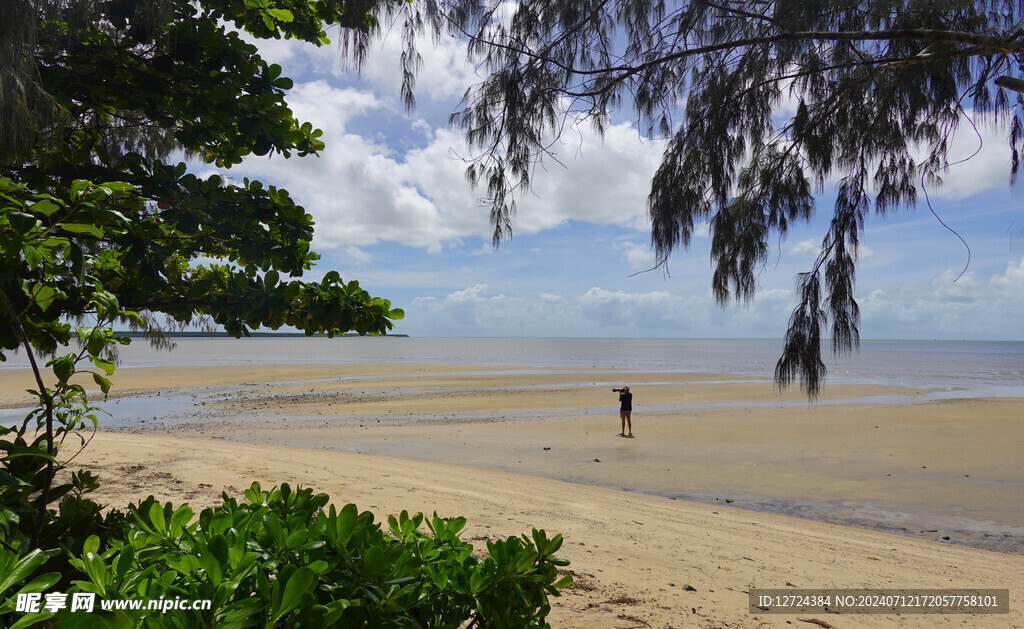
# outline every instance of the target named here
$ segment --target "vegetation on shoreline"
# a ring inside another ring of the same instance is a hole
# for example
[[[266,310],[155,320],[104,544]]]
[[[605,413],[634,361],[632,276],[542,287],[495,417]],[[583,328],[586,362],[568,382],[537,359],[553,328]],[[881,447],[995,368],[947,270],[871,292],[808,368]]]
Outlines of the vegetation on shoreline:
[[[241,501],[224,494],[223,503],[196,516],[188,505],[159,504],[152,498],[100,517],[98,505],[79,494],[66,496],[45,533],[59,538],[61,548],[20,553],[5,546],[0,550],[0,620],[13,629],[41,624],[64,627],[294,627],[325,626],[364,627],[543,627],[550,608],[547,598],[572,583],[572,576],[561,576],[557,569],[569,563],[553,556],[563,543],[560,534],[549,540],[544,532],[489,541],[482,554],[460,538],[466,519],[403,513],[388,518],[387,529],[353,504],[337,509],[325,494],[315,494],[308,488],[293,490],[286,484],[266,492],[255,482]],[[200,609],[102,610],[98,605],[88,614],[66,607],[11,614],[18,596],[55,591],[96,596],[101,600],[179,600],[210,603]],[[72,521],[71,513],[87,514]]]
[[[207,332],[203,331],[168,331],[163,333],[164,337],[169,339],[178,338],[236,338],[227,332],[215,331]],[[321,333],[310,335],[300,332],[286,332],[276,331],[272,332],[260,331],[255,331],[247,335],[252,338],[305,337],[310,336],[327,338],[329,335]],[[119,337],[136,338],[146,338],[146,333],[142,331],[119,331],[114,333]],[[347,337],[357,337],[366,336],[356,333],[345,333],[334,336]],[[408,338],[409,334],[400,334],[388,333],[386,337]],[[381,338],[386,336],[381,334]]]

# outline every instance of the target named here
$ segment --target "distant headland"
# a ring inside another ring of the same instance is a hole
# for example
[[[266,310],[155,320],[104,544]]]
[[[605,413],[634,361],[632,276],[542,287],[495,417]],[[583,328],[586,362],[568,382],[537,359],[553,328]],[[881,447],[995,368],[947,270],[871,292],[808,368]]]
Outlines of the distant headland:
[[[224,331],[177,331],[175,332],[164,332],[163,336],[170,338],[235,338]],[[280,332],[276,331],[266,332],[255,332],[250,332],[250,338],[261,337],[271,338],[276,337],[305,337],[310,336],[327,338],[326,334],[321,333],[310,335],[300,332]],[[116,331],[115,335],[133,338],[145,338],[145,333],[141,331]],[[369,337],[373,335],[362,335],[351,332],[334,337],[355,337],[364,336]],[[399,337],[408,338],[409,334],[386,334],[379,337]]]

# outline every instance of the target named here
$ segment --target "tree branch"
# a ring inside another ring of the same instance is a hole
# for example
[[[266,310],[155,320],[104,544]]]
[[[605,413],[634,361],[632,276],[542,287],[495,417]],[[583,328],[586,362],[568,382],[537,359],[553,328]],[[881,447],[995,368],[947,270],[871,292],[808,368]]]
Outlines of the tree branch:
[[[995,82],[996,86],[1014,91],[1019,93],[1024,94],[1024,80],[1006,75],[995,78]]]
[[[793,41],[815,40],[840,42],[862,41],[910,40],[973,45],[973,54],[1018,54],[1024,52],[1024,41],[1020,40],[1009,41],[1001,38],[971,33],[925,29],[898,29],[900,30],[843,32],[817,31],[805,31],[736,40],[694,48],[688,48],[636,66],[622,66],[593,71],[575,71],[580,74],[602,74],[614,71],[624,71],[623,75],[616,80],[618,82],[654,66],[684,58],[737,48]]]
[[[796,41],[873,41],[906,40],[956,44],[968,44],[974,46],[973,54],[1024,54],[1024,40],[1017,39],[1011,40],[981,34],[956,31],[943,31],[931,29],[897,29],[893,30],[837,32],[829,31],[799,31],[736,40],[681,50],[635,66],[625,65],[586,70],[566,65],[534,51],[462,33],[490,46],[503,49],[553,65],[573,74],[584,75],[600,75],[624,71],[621,80],[657,65],[681,59],[729,49]]]
[[[46,512],[46,507],[49,493],[54,475],[53,458],[54,450],[53,427],[53,401],[44,384],[28,338],[9,299],[4,291],[0,289],[0,299],[11,317],[12,325],[22,340],[39,390],[39,394],[43,401],[46,409],[46,430],[47,452],[49,456],[47,460],[47,471],[44,483],[39,499],[37,514],[29,544],[30,549],[36,546]]]

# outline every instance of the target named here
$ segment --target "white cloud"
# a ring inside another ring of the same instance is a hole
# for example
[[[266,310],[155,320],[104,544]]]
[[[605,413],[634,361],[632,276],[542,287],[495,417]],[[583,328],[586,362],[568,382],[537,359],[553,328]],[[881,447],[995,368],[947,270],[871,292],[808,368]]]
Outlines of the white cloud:
[[[354,117],[382,109],[381,102],[370,93],[332,87],[322,81],[295,85],[289,101],[299,118],[309,120],[324,131],[323,138],[328,148],[319,156],[286,159],[248,159],[230,172],[236,177],[242,175],[259,176],[268,182],[288,189],[294,198],[312,214],[317,225],[315,247],[329,248],[372,244],[384,240],[438,251],[442,243],[465,235],[466,229],[450,223],[435,204],[421,194],[409,176],[409,168],[391,148],[349,131],[347,125]]]
[[[649,231],[650,223],[646,213],[646,203],[652,177],[661,159],[664,146],[662,142],[642,142],[636,130],[626,123],[609,126],[602,139],[587,126],[578,129],[578,135],[567,135],[559,155],[566,167],[548,162],[548,172],[539,172],[534,178],[534,194],[520,201],[520,229],[534,225],[553,226],[568,220],[581,220],[602,224],[616,224],[642,231]]]
[[[486,284],[479,284],[451,293],[444,298],[422,297],[414,299],[406,310],[408,322],[412,324],[404,327],[414,328],[418,325],[429,334],[436,334],[443,330],[450,334],[454,331],[466,335],[509,336],[520,332],[527,323],[533,324],[536,320],[527,320],[523,315],[531,309],[525,300],[509,298],[504,295],[488,296]]]
[[[687,308],[687,302],[700,301],[700,298],[685,298],[662,291],[655,291],[643,293],[612,292],[596,287],[589,290],[577,299],[577,304],[583,317],[595,323],[601,328],[627,327],[639,330],[675,329],[680,333],[692,329],[700,318],[702,308]]]
[[[655,264],[655,255],[650,245],[642,245],[627,241],[616,244],[616,249],[622,251],[622,256],[631,270],[640,271],[652,268]]]
[[[583,221],[599,224],[615,224],[642,231],[650,230],[645,208],[650,181],[660,159],[662,147],[654,143],[643,143],[634,129],[625,124],[610,126],[602,139],[588,129],[583,130],[570,141],[563,141],[558,156],[564,166],[552,160],[534,174],[530,192],[515,197],[517,211],[513,226],[515,233],[530,234],[557,227],[569,221]],[[479,236],[489,240],[493,230],[489,222],[489,208],[478,199],[485,191],[471,189],[465,179],[466,162],[459,158],[470,154],[461,133],[439,128],[428,146],[407,152],[404,165],[404,177],[439,209],[455,238]]]
[[[750,306],[735,305],[721,309],[713,300],[704,277],[699,281],[666,281],[665,289],[635,290],[594,285],[587,289],[555,293],[542,282],[518,285],[496,277],[493,283],[471,281],[440,296],[412,298],[402,303],[407,313],[401,331],[419,336],[444,335],[487,336],[631,336],[754,337],[781,338],[795,304],[793,290],[769,287],[758,292]],[[858,285],[858,301],[861,311],[861,337],[866,338],[965,338],[1021,339],[1019,316],[1024,310],[1024,257],[995,272],[970,272],[954,282],[958,270],[948,269],[923,281],[901,280],[890,286]],[[452,286],[452,273],[434,277],[403,278],[408,286]],[[492,289],[495,284],[503,286],[501,291]]]
[[[816,257],[820,253],[821,247],[821,241],[812,238],[803,240],[790,247],[789,252],[791,255]]]
[[[298,119],[310,121],[322,128],[329,127],[336,130],[343,129],[354,118],[383,108],[385,104],[371,93],[350,88],[341,89],[333,87],[324,79],[310,82],[296,84],[289,94],[288,102]]]
[[[810,258],[815,258],[821,253],[821,239],[809,238],[796,243],[789,248],[788,253],[795,256]],[[857,249],[857,256],[858,260],[865,260],[875,256],[875,251],[867,246],[860,244]]]
[[[436,252],[478,238],[490,241],[489,209],[478,199],[485,191],[470,189],[465,180],[466,163],[458,158],[469,155],[461,133],[431,122],[439,117],[406,119],[398,102],[400,38],[396,32],[375,45],[357,85],[366,89],[340,89],[323,80],[297,83],[288,98],[299,119],[308,120],[325,131],[326,150],[320,158],[249,160],[236,172],[261,177],[288,189],[317,221],[315,248],[327,249],[388,241]],[[649,232],[650,222],[645,209],[651,178],[662,157],[664,142],[643,142],[629,123],[610,125],[602,139],[586,124],[571,126],[554,148],[557,157],[533,174],[531,191],[517,198],[514,232],[529,235],[574,221],[617,225],[629,231]],[[437,45],[425,42],[420,48],[425,60],[417,92],[451,109],[466,87],[480,78],[464,62],[464,44],[447,37]],[[933,199],[959,198],[1006,184],[1006,149],[999,133],[983,126],[984,148],[978,156],[952,168],[944,186],[931,191]],[[285,73],[295,76],[295,70],[331,77],[341,77],[340,52],[335,45],[320,48],[283,41],[261,42],[261,54],[285,66]],[[966,124],[952,141],[951,159],[966,157],[977,147],[973,132]],[[792,255],[815,255],[820,244],[805,239],[788,249]],[[622,250],[630,269],[641,270],[643,255],[638,249]],[[695,235],[702,239],[710,235],[706,222],[696,226]],[[870,258],[874,251],[862,246],[860,259]],[[382,120],[395,121],[382,132]]]
[[[327,148],[319,157],[251,159],[230,171],[232,177],[253,176],[285,188],[312,214],[317,224],[315,247],[323,249],[370,245],[384,240],[437,252],[466,238],[482,238],[489,241],[492,233],[488,208],[483,206],[465,179],[466,163],[456,157],[467,153],[462,135],[446,129],[435,129],[428,134],[429,144],[401,153],[385,142],[355,133],[358,118],[389,111],[386,104],[369,92],[331,87],[325,80],[296,84],[288,99],[297,116],[323,130]],[[556,165],[552,171],[537,173],[533,193],[517,199],[518,210],[513,228],[518,233],[529,234],[559,226],[570,220],[615,224],[647,230],[644,207],[649,180],[660,157],[660,149],[651,143],[642,143],[635,131],[625,124],[609,127],[603,142],[592,133],[581,133],[583,145],[569,146],[568,156],[583,152],[585,159],[565,159],[566,169]]]
[[[948,156],[951,165],[948,173],[942,174],[943,186],[936,188],[929,188],[929,194],[932,199],[963,199],[987,190],[996,189],[1005,189],[1009,182],[1010,164],[1010,153],[1007,141],[1007,128],[998,128],[991,125],[981,125],[976,130],[964,120],[951,141]],[[967,160],[957,164],[952,164],[961,160]],[[973,112],[967,112],[975,119]]]
[[[943,184],[927,186],[927,198],[933,201],[964,199],[989,190],[1004,190],[1008,186],[1010,169],[1010,153],[1007,141],[1008,126],[998,127],[988,124],[979,125],[976,131],[967,120],[962,120],[958,130],[950,139],[946,156],[951,165],[947,172],[939,173]],[[910,149],[911,156],[919,166],[927,159],[929,146],[919,145]],[[927,202],[919,177],[915,183],[918,190],[918,203],[922,206]],[[836,183],[845,173],[833,173],[829,180]],[[967,115],[974,119],[978,118],[973,111],[967,109]],[[875,193],[872,181],[868,191]]]
[[[417,99],[425,97],[441,101],[453,101],[459,99],[470,85],[479,80],[472,65],[466,61],[466,44],[451,37],[443,37],[437,42],[432,42],[430,36],[419,36],[416,41],[416,48],[423,61],[422,66],[417,73],[415,92]],[[400,93],[402,77],[401,66],[402,45],[400,32],[396,29],[381,41],[374,43],[365,65],[360,72],[361,77],[371,83],[383,93],[396,96]]]
[[[460,304],[470,302],[482,303],[484,299],[481,294],[485,293],[488,287],[486,284],[478,284],[460,291],[453,292],[448,296],[447,300],[452,303]],[[504,297],[500,295],[493,299],[503,299]]]
[[[985,298],[986,288],[979,279],[977,273],[969,271],[962,274],[947,269],[932,281],[931,299],[940,303],[972,303]]]
[[[933,202],[941,200],[961,200],[990,190],[1005,190],[1009,184],[1010,164],[1010,152],[1007,138],[1009,134],[1009,123],[1004,119],[999,127],[990,123],[978,123],[976,128],[965,118],[961,118],[959,126],[949,139],[946,156],[950,166],[947,172],[940,172],[941,185],[928,185],[926,194]],[[797,100],[785,95],[776,116],[776,122],[787,121],[795,113]],[[918,166],[926,161],[930,147],[924,144],[909,146],[909,155]],[[850,172],[844,169],[834,169],[825,179],[825,190],[829,191]],[[926,200],[918,172],[913,183],[917,189],[919,206],[923,206]],[[868,194],[874,195],[876,191],[873,179],[869,174],[867,185]],[[979,116],[972,110],[965,110],[966,115],[972,120],[979,121]],[[870,163],[867,171],[873,174],[878,163]]]
[[[945,269],[928,283],[909,281],[900,282],[891,290],[876,289],[860,302],[865,337],[900,338],[944,338],[1021,339],[1020,313],[1024,311],[1024,258],[1008,263],[1004,272],[996,272],[986,277],[974,271],[967,272],[957,280],[960,270]]]
[[[1008,262],[1005,273],[993,275],[989,283],[993,294],[1002,299],[1013,300],[1020,302],[1024,301],[1024,256],[1017,262],[1012,261]],[[1024,309],[1018,309],[1017,314],[1024,312]]]
[[[348,246],[343,248],[344,252],[350,260],[360,265],[368,264],[372,258],[368,253],[355,246]]]
[[[487,285],[477,284],[441,297],[416,298],[405,308],[407,315],[402,325],[404,331],[417,335],[580,336],[684,336],[749,337],[778,335],[790,308],[791,293],[787,291],[769,291],[757,298],[750,308],[720,310],[706,291],[688,295],[664,291],[631,292],[593,287],[581,293],[558,295],[545,292],[527,296],[490,295]]]
[[[397,100],[400,94],[402,78],[402,36],[400,23],[392,27],[384,24],[381,38],[371,43],[364,65],[357,70],[343,55],[341,47],[342,33],[336,28],[329,30],[330,44],[317,46],[310,43],[284,39],[259,40],[245,33],[240,36],[248,42],[258,46],[260,55],[269,63],[282,65],[285,75],[294,78],[311,75],[326,77],[358,77],[360,84],[389,100]],[[416,49],[422,59],[422,66],[416,74],[415,96],[448,101],[457,100],[471,84],[479,80],[474,67],[466,61],[466,43],[453,37],[442,37],[435,43],[429,33],[416,37]]]

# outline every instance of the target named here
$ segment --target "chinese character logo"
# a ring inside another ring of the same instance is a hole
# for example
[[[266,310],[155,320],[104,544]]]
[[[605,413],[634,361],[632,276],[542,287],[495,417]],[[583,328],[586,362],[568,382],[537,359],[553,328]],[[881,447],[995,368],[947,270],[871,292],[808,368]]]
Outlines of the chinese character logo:
[[[18,593],[16,601],[16,612],[33,613],[38,612],[40,608],[40,602],[42,599],[42,593]]]

